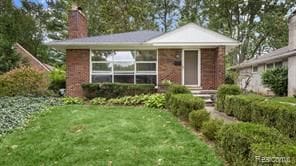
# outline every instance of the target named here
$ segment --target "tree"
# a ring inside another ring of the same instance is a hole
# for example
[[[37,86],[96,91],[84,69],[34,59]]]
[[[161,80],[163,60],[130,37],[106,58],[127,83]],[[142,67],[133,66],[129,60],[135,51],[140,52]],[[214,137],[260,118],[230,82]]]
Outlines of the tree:
[[[201,25],[206,22],[205,21],[204,15],[202,15],[202,13],[204,6],[203,0],[184,0],[184,6],[179,9],[180,11],[180,17],[179,24],[183,25],[191,22],[196,23]]]
[[[113,33],[126,32],[138,30],[149,29],[155,29],[156,25],[154,21],[151,2],[148,0],[93,0],[95,1],[76,0],[77,4],[82,7],[83,10],[88,18],[88,24],[89,35],[93,36],[94,35],[108,34]]]
[[[173,26],[177,20],[178,18],[178,9],[180,4],[180,0],[164,0],[160,1],[156,0],[154,3],[155,9],[156,21],[159,22],[160,27],[162,31],[166,32],[174,28]]]
[[[294,0],[266,0],[262,1],[246,0],[184,0],[185,5],[181,9],[181,21],[186,23],[190,21],[199,23],[201,25],[235,39],[242,43],[241,45],[230,53],[226,59],[231,64],[244,61],[253,57],[256,55],[260,55],[274,49],[276,49],[287,45],[288,34],[287,36],[288,29],[286,17],[288,10],[295,6]]]
[[[284,1],[278,0],[252,1],[238,0],[216,0],[212,1],[204,1],[205,9],[203,12],[208,18],[208,27],[219,32],[238,40],[241,44],[238,50],[232,55],[238,55],[238,57],[234,56],[232,59],[235,63],[236,61],[240,62],[271,50],[287,45],[287,21],[285,16],[290,8],[295,5],[293,1],[289,0]]]
[[[46,40],[46,30],[47,32],[46,23],[48,19],[48,18],[42,4],[36,3],[26,0],[22,0],[22,8],[18,9],[22,16],[19,21],[18,25],[22,27],[18,38],[18,42],[33,55],[40,60],[45,63],[49,62],[48,57],[48,56],[46,52],[47,48],[43,43],[44,40]]]
[[[18,27],[14,26],[18,19],[18,12],[13,8],[12,1],[10,0],[5,0],[0,2],[0,74],[8,71],[12,69],[18,65],[20,60],[20,56],[14,51],[13,46],[17,39],[16,39],[18,31]]]

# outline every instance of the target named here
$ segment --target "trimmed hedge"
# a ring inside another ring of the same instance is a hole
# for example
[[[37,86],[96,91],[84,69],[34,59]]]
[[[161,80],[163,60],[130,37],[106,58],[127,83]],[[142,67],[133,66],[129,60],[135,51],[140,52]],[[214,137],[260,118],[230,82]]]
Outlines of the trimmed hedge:
[[[224,122],[221,120],[214,119],[210,119],[210,120],[203,123],[202,126],[201,131],[205,137],[206,136],[209,140],[211,140],[215,141],[217,136],[217,133],[222,126],[223,126]]]
[[[292,144],[277,144],[275,145],[267,143],[263,143],[259,144],[253,144],[251,147],[251,159],[252,165],[256,165],[263,164],[263,163],[272,165],[272,164],[276,165],[277,164],[288,166],[295,166],[296,164],[296,146]]]
[[[236,85],[225,84],[220,86],[219,87],[217,93],[217,97],[216,108],[217,110],[223,112],[224,110],[224,102],[226,95],[239,95],[241,92],[240,87]]]
[[[114,98],[126,96],[133,96],[143,94],[148,94],[156,92],[155,85],[153,84],[131,84],[113,83],[89,83],[81,85],[84,92],[84,96],[89,99],[91,99],[97,97],[110,98]]]
[[[224,157],[231,165],[250,165],[251,161],[251,146],[254,144],[263,143],[278,144],[282,144],[289,143],[289,139],[281,134],[279,131],[273,128],[269,128],[259,124],[245,123],[238,123],[236,124],[229,124],[223,125],[223,127],[219,130],[217,135],[218,145],[221,150]]]
[[[234,96],[227,96],[224,103],[225,105],[225,112],[229,115],[233,115],[238,119],[242,121],[249,122],[253,122],[263,124],[267,126],[276,128],[284,134],[292,138],[296,139],[296,107],[292,105],[271,100],[269,100],[261,96],[251,95],[236,95]]]
[[[171,105],[170,104],[171,100],[170,102],[170,97],[175,94],[191,94],[191,92],[187,87],[180,85],[179,85],[174,84],[170,85],[166,91],[165,96],[166,106],[167,110],[168,108],[169,110]]]
[[[203,109],[205,105],[204,100],[198,97],[195,97],[191,94],[175,94],[170,97],[170,111],[175,115],[183,119],[188,120],[189,113],[194,110],[196,110]]]
[[[224,111],[227,115],[234,116],[239,120],[244,121],[251,121],[252,109],[252,103],[255,101],[263,101],[265,98],[261,96],[253,95],[227,95],[225,98],[224,105],[225,103],[224,110]]]
[[[200,110],[196,110],[189,113],[189,119],[191,126],[197,130],[199,130],[202,126],[203,122],[208,121],[210,118],[210,113],[205,110],[206,109],[202,109]]]
[[[292,105],[282,103],[274,101],[259,101],[252,103],[252,121],[258,123],[264,124],[268,126],[277,128],[279,130],[284,134],[290,137],[295,139],[296,137],[296,107]]]

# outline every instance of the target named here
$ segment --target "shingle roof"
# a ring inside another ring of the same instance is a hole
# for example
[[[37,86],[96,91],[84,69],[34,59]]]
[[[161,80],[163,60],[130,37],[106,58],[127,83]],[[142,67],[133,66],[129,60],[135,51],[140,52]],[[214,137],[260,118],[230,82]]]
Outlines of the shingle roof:
[[[248,60],[236,65],[231,67],[231,69],[243,68],[263,63],[268,63],[266,62],[272,61],[278,59],[285,58],[292,55],[296,55],[296,49],[292,50],[287,46],[286,46],[273,51],[264,55],[252,58],[253,59]]]
[[[149,40],[162,34],[162,33],[163,32],[143,30],[145,31],[138,31],[122,33],[113,34],[97,36],[81,38],[76,39],[72,39],[60,41],[55,41],[48,43],[49,45],[54,44],[64,44],[87,43],[132,43],[142,43]]]

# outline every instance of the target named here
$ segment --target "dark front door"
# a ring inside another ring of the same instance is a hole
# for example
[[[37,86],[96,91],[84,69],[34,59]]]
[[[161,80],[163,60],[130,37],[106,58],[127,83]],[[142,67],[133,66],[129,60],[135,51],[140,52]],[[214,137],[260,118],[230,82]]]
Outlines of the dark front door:
[[[185,50],[184,53],[184,84],[187,85],[198,85],[198,51],[196,50]]]

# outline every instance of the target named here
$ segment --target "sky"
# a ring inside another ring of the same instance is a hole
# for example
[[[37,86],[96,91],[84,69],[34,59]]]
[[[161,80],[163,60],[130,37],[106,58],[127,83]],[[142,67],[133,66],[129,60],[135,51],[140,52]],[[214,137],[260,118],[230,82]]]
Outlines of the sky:
[[[47,6],[46,1],[47,0],[31,0],[29,1],[34,2],[42,4],[46,7]],[[15,6],[17,7],[21,7],[21,0],[13,0]]]

